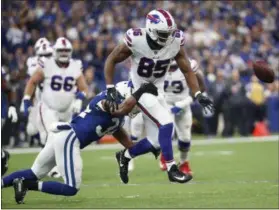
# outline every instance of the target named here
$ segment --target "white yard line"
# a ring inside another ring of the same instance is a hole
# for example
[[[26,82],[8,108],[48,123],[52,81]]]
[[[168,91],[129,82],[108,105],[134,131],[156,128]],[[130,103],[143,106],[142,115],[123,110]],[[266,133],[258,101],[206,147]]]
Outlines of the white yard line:
[[[241,184],[239,185],[248,184],[272,184],[272,186],[276,186],[277,185],[273,185],[278,183],[278,180],[223,180],[219,181],[215,180],[211,181],[195,181],[193,178],[193,180],[185,184],[188,185],[209,185],[213,184],[214,185],[219,184],[223,185],[224,184]],[[138,186],[142,186],[161,185],[165,185],[176,184],[181,185],[177,183],[161,182],[156,182],[138,183],[124,184],[120,182],[118,183],[90,183],[82,184],[82,187],[104,187],[123,186],[131,186],[129,187]]]
[[[192,145],[203,145],[224,144],[229,144],[246,143],[267,142],[274,142],[279,141],[279,135],[271,135],[273,136],[261,137],[236,137],[224,139],[225,138],[212,139],[194,140],[192,141]],[[119,149],[123,148],[123,146],[119,144],[93,144],[84,149],[85,151],[96,150],[110,150]],[[42,149],[40,148],[17,148],[13,149],[8,149],[8,151],[12,154],[26,154],[37,153]],[[173,142],[173,146],[177,144],[177,142]]]

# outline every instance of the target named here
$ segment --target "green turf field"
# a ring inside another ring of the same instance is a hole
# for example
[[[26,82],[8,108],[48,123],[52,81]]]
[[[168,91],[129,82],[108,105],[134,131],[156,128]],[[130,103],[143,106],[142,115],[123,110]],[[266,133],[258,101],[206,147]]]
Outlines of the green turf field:
[[[172,184],[168,182],[166,173],[160,171],[158,167],[158,162],[154,160],[151,155],[142,156],[135,160],[135,169],[130,175],[130,183],[127,185],[122,184],[118,176],[118,169],[114,157],[115,150],[84,151],[82,156],[84,161],[83,176],[83,182],[80,192],[75,197],[65,197],[53,196],[36,192],[28,192],[24,205],[17,205],[14,200],[13,189],[2,189],[2,208],[25,208],[29,209],[34,208],[278,208],[278,141],[273,142],[260,142],[228,144],[194,145],[192,148],[191,162],[194,173],[194,180],[186,184]],[[11,156],[9,172],[29,166],[34,160],[35,154],[20,154]]]

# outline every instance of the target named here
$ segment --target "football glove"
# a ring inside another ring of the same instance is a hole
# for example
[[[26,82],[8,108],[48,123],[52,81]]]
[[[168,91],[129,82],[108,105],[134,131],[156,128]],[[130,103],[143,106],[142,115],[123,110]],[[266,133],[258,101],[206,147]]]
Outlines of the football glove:
[[[196,99],[198,100],[199,104],[203,107],[205,115],[206,114],[209,112],[213,112],[212,113],[214,112],[214,108],[213,103],[205,94],[204,96],[201,92],[197,92],[199,93],[196,93],[195,98]]]
[[[107,88],[107,99],[106,97],[107,102],[107,106],[111,108],[108,108],[113,112],[118,109],[118,106],[117,101],[119,100],[119,96],[117,91],[114,85],[108,85]]]
[[[15,106],[13,105],[11,105],[8,110],[8,118],[10,118],[12,123],[16,123],[18,121],[18,117]]]

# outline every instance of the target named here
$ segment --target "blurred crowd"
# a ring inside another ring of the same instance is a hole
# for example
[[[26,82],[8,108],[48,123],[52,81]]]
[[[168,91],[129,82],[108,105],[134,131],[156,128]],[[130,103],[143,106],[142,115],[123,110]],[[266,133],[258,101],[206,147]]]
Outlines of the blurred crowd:
[[[184,31],[186,39],[186,49],[189,56],[197,60],[204,72],[209,95],[214,99],[216,107],[216,114],[212,117],[203,120],[203,130],[208,135],[216,135],[218,128],[219,114],[223,113],[225,124],[221,134],[225,136],[232,136],[236,127],[241,135],[247,135],[251,133],[252,126],[255,121],[261,121],[269,118],[270,112],[267,108],[270,99],[275,103],[274,107],[279,109],[278,93],[279,89],[278,81],[268,85],[260,83],[253,74],[252,61],[259,59],[265,59],[275,72],[278,80],[279,59],[279,2],[275,0],[265,1],[119,1],[72,1],[68,0],[50,1],[14,1],[4,0],[1,7],[2,12],[1,27],[2,43],[1,64],[5,69],[10,80],[17,89],[18,109],[20,104],[27,78],[26,71],[26,59],[34,54],[33,44],[41,37],[46,37],[52,44],[59,36],[65,36],[72,42],[74,50],[73,57],[83,60],[85,76],[93,97],[95,93],[105,88],[103,67],[106,57],[118,43],[122,41],[123,35],[129,28],[144,27],[146,14],[154,8],[163,8],[169,11],[174,16],[179,29]],[[128,79],[130,63],[128,59],[117,66],[115,82]],[[273,130],[278,132],[279,121]]]

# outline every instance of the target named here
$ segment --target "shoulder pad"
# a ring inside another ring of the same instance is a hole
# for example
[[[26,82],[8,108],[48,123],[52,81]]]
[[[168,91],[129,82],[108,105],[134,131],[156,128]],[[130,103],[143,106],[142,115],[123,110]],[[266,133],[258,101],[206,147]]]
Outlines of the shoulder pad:
[[[41,68],[45,68],[45,61],[39,58],[37,64],[38,62],[38,64]]]
[[[29,57],[26,62],[26,64],[28,68],[33,67],[35,67],[37,63],[35,59],[37,58],[33,57]]]
[[[132,48],[134,44],[136,44],[137,39],[143,36],[144,32],[142,28],[132,28],[130,29],[125,33],[124,38],[124,43],[126,44],[128,48]]]
[[[185,42],[185,40],[184,33],[180,30],[177,29],[174,33],[174,34],[176,41],[180,43],[180,46],[184,46]]]

